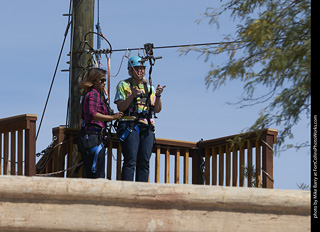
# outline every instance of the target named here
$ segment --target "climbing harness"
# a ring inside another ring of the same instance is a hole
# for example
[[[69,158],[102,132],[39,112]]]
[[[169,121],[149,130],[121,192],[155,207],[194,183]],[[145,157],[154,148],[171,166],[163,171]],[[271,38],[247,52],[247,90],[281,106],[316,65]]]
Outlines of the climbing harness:
[[[150,92],[148,89],[147,83],[143,82],[144,88],[144,94],[141,94],[135,98],[131,104],[133,107],[133,112],[129,112],[128,110],[123,114],[126,116],[134,116],[135,118],[133,122],[131,124],[126,130],[120,137],[119,139],[123,142],[132,131],[135,130],[140,134],[140,130],[138,126],[138,123],[140,119],[146,119],[148,123],[149,128],[151,129],[152,133],[155,133],[155,128],[153,124],[151,123],[152,113],[154,109],[151,105],[150,100],[152,90],[150,85]],[[139,97],[140,99],[140,104],[141,102],[144,106],[144,110],[142,112],[138,112],[138,103],[137,98]],[[133,89],[133,82],[131,77],[124,81],[126,82],[130,85],[131,91],[132,93]]]

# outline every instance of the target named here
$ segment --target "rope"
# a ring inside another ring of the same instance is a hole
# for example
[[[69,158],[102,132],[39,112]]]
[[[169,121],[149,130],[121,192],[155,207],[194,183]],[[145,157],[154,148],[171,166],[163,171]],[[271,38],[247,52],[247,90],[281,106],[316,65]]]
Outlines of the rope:
[[[56,76],[57,70],[59,65],[63,50],[67,36],[71,23],[70,17],[71,13],[71,6],[72,0],[70,0],[69,11],[68,22],[65,33],[64,32],[64,37],[61,49],[60,48],[60,53],[58,59],[53,76],[52,80],[47,97],[43,111],[39,125],[38,130],[36,136],[36,140],[37,140],[42,124],[44,116],[47,106],[50,96],[54,81]]]
[[[62,170],[54,172],[42,174],[36,174],[36,176],[48,176],[55,175],[71,170],[82,165],[84,163],[82,162],[79,163],[69,168]]]
[[[47,167],[48,164],[51,159],[53,158],[54,152],[53,152],[55,148],[73,140],[79,137],[80,136],[76,136],[71,139],[66,140],[56,144],[53,148],[51,145],[51,149],[45,154],[43,154],[47,156],[45,160],[40,163],[42,165],[36,169],[38,170],[41,170],[46,167]],[[51,153],[49,157],[49,155],[50,151]],[[55,138],[55,140],[53,142],[57,140]],[[41,160],[40,158],[39,163]]]
[[[265,141],[262,139],[261,140],[274,154],[274,151],[272,147]]]

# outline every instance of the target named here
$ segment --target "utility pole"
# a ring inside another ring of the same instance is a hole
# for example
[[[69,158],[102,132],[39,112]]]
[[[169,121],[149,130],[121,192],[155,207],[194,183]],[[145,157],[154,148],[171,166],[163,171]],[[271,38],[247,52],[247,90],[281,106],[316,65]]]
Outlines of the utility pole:
[[[92,56],[83,52],[85,45],[85,38],[86,33],[94,31],[94,4],[95,0],[73,0],[72,13],[72,23],[71,42],[70,63],[69,86],[69,128],[79,129],[81,125],[81,109],[80,105],[81,89],[79,85],[81,80],[82,76],[80,75],[83,70],[83,68],[88,66],[88,62]],[[86,42],[93,48],[93,34],[88,34],[86,37]]]

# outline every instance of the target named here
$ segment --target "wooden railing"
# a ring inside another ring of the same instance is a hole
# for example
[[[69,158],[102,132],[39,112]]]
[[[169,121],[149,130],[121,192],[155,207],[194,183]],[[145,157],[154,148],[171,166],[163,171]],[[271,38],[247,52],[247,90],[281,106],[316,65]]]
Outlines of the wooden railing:
[[[0,175],[21,175],[32,176],[36,174],[36,167],[35,169],[36,161],[35,157],[36,151],[36,143],[35,139],[37,115],[27,114],[6,118],[0,119]]]
[[[245,186],[252,187],[256,187],[273,188],[273,145],[276,141],[278,131],[273,129],[267,129],[254,133],[249,133],[241,135],[235,135],[222,138],[204,141],[201,143],[201,147],[205,149],[205,184],[219,185],[222,186],[237,186],[241,187]],[[229,142],[236,138],[240,139],[238,143]]]
[[[197,142],[190,142],[157,138],[153,148],[153,152],[150,162],[150,168],[149,181],[157,183],[185,183],[228,186],[240,186],[273,188],[273,145],[276,141],[277,134],[277,130],[271,129],[267,129],[256,133],[249,133],[241,135],[242,143],[238,143],[232,146],[231,140],[240,136],[240,135],[235,135],[222,138]],[[55,139],[49,152],[41,158],[37,164],[37,175],[51,175],[63,177],[82,177],[81,156],[77,151],[76,140],[79,136],[79,130],[58,127],[53,129],[53,137]],[[107,143],[106,174],[106,179],[121,180],[121,168],[122,164],[121,145],[116,135],[114,133]]]

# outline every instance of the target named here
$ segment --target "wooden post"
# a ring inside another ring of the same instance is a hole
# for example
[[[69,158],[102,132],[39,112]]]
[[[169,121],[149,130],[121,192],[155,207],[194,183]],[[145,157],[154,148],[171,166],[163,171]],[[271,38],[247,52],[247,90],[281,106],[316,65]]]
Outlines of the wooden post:
[[[112,154],[113,156],[112,152],[113,144],[112,140],[110,140],[108,141],[107,152],[107,173],[106,178],[110,180],[111,180],[112,172]]]
[[[87,49],[89,44],[93,48],[93,34],[88,34],[85,39],[86,34],[91,31],[94,31],[94,0],[73,0],[72,15],[72,25],[71,42],[70,63],[69,86],[69,127],[75,129],[80,129],[81,125],[81,110],[80,99],[82,92],[82,90],[79,85],[82,79],[83,68],[87,67],[90,59],[92,55],[84,53],[84,49]],[[79,159],[77,150],[73,148],[72,157],[72,163]]]
[[[11,133],[11,158],[10,156],[11,160],[11,175],[16,175],[16,167],[15,169],[16,165],[16,133],[17,132],[13,131]]]
[[[241,146],[240,144],[239,161],[239,187],[244,187],[245,185],[245,177],[244,173],[245,167],[244,152],[245,154],[244,149],[245,149],[243,143]]]
[[[217,184],[217,169],[218,171],[217,166],[217,156],[218,150],[217,152],[217,147],[212,147],[212,174],[212,185],[216,186]]]
[[[70,128],[79,129],[81,121],[80,122],[81,115],[80,102],[81,90],[79,84],[81,80],[81,73],[84,67],[87,67],[89,59],[91,58],[91,55],[83,52],[84,48],[88,48],[88,46],[85,47],[85,36],[87,32],[94,31],[94,0],[73,0],[72,24],[71,47],[71,55],[69,84],[70,92],[69,101],[70,107],[70,111],[69,122]],[[87,43],[91,46],[93,46],[93,34],[88,34],[86,38]]]
[[[36,151],[36,123],[37,117],[35,116],[29,116],[27,129],[26,127],[25,132],[25,175],[28,176],[34,176],[36,173],[36,155],[35,157]]]
[[[3,147],[4,153],[4,158],[3,169],[3,173],[4,175],[8,175],[9,173],[9,132],[5,132],[4,135],[4,149]]]
[[[230,151],[229,144],[227,144],[225,145],[226,161],[226,186],[230,186],[231,184],[231,156]]]
[[[56,127],[58,128],[53,128],[52,131],[53,136],[56,136],[57,138],[56,143],[55,141],[54,146],[59,145],[54,149],[53,154],[52,162],[53,160],[53,170],[54,172],[64,170],[65,156],[66,152],[65,147],[67,145],[62,143],[66,140],[66,129],[62,127]],[[64,177],[64,173],[58,173],[60,174],[56,174],[55,177]]]
[[[262,139],[262,167],[263,171],[262,175],[263,183],[262,183],[264,188],[273,188],[273,145],[276,141],[277,132],[271,131],[269,132],[268,130],[263,134]]]
[[[192,184],[200,184],[200,185],[204,184],[204,180],[202,171],[200,167],[200,166],[202,162],[202,157],[198,150],[197,150],[193,152],[192,157]]]
[[[189,151],[190,150],[186,149],[184,159],[184,184],[188,184],[189,174]]]
[[[210,150],[212,150],[208,147],[209,148],[205,148],[205,185],[210,185],[210,155],[211,157]]]
[[[121,180],[121,173],[122,157],[122,149],[121,144],[119,141],[117,148],[117,171],[116,178],[117,180]]]
[[[261,148],[261,144],[259,140],[260,139],[256,139],[256,146],[255,144],[256,148],[256,174],[255,187],[260,188],[261,188]]]
[[[180,183],[180,175],[179,177],[180,171],[180,149],[178,149],[176,150],[175,159],[175,183],[178,184]]]
[[[156,153],[155,168],[155,183],[160,183],[160,159],[161,151],[160,146],[157,146],[156,149]]]
[[[219,147],[219,186],[223,186],[224,184],[224,154],[223,147],[221,144]]]
[[[169,183],[170,181],[170,151],[169,147],[166,148],[165,159],[165,183]]]
[[[237,145],[235,144],[233,145],[232,156],[232,186],[235,187],[238,185],[238,154]]]
[[[247,160],[248,174],[248,187],[252,187],[253,179],[253,171],[252,154],[252,142],[251,140],[247,140],[247,158],[248,162]]]

